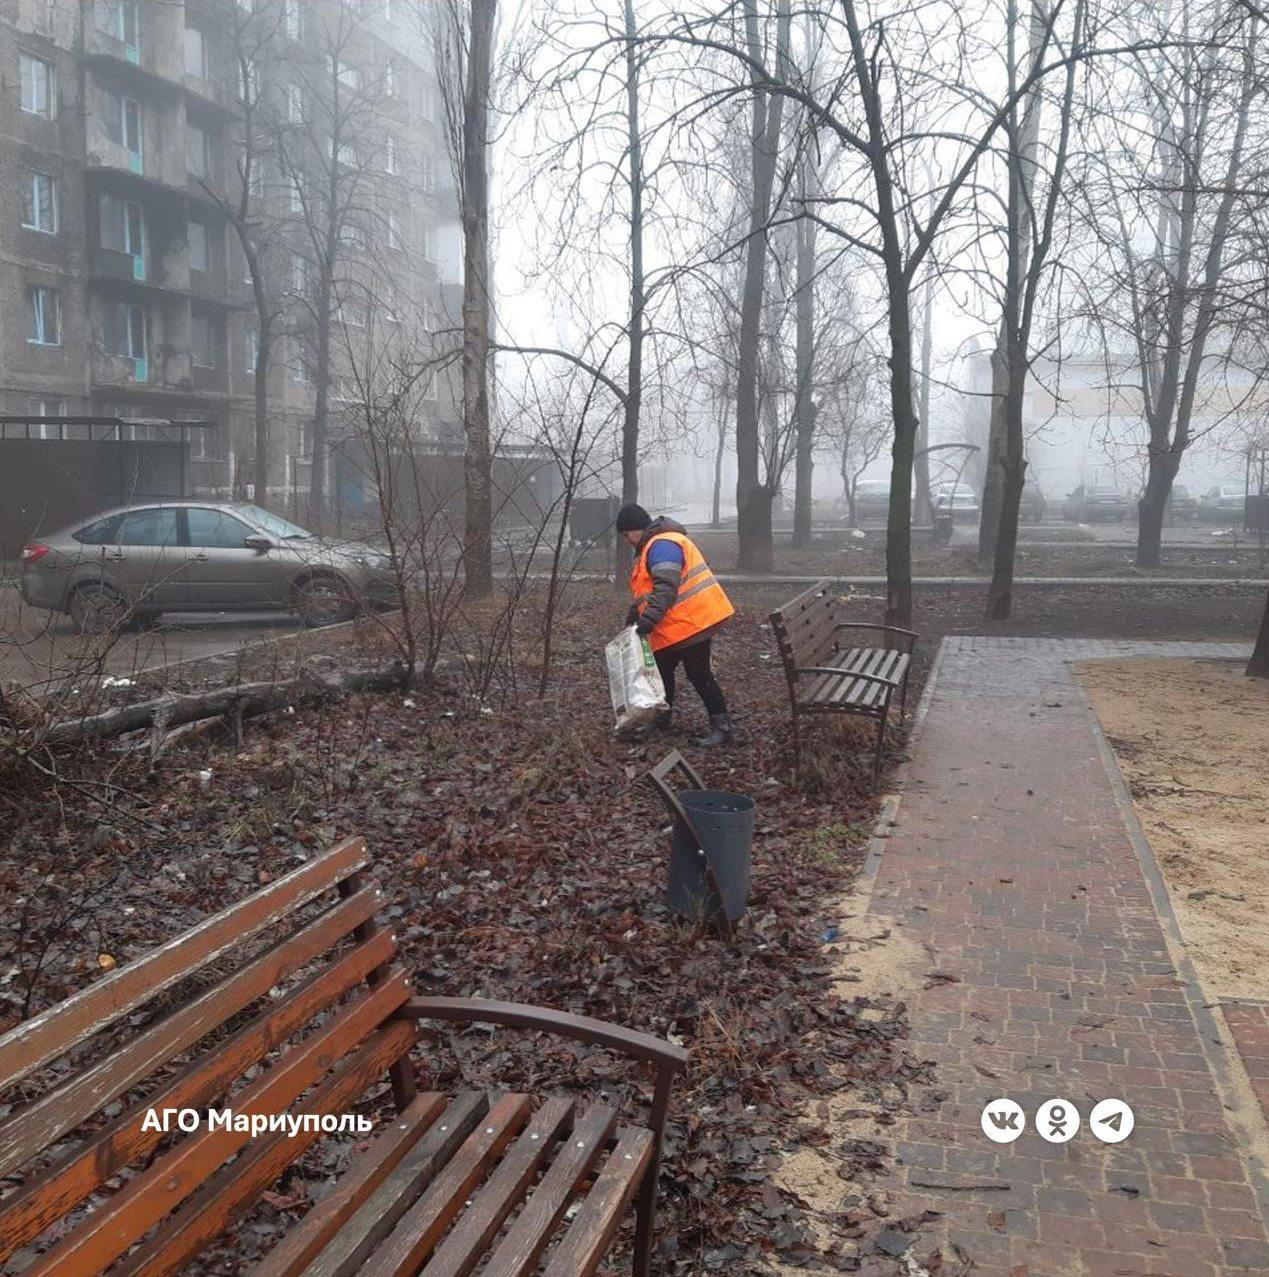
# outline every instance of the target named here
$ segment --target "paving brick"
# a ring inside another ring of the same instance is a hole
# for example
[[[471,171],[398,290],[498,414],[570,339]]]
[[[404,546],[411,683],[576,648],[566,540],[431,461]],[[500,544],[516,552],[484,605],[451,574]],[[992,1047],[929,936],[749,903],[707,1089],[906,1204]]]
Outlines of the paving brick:
[[[935,1085],[952,1096],[939,1113],[903,1119],[894,1135],[906,1156],[901,1175],[935,1187],[905,1188],[904,1195],[943,1215],[920,1232],[914,1257],[959,1237],[979,1277],[1058,1277],[1078,1270],[1090,1277],[1211,1277],[1269,1266],[1269,1240],[1218,1093],[1185,982],[1175,969],[1142,867],[1115,798],[1072,661],[1114,655],[1238,655],[1238,646],[958,637],[947,639],[926,719],[911,751],[899,813],[873,886],[869,911],[880,918],[902,918],[908,940],[930,945],[931,963],[958,975],[959,982],[908,996],[914,1054],[936,1061]],[[1269,1103],[1269,1007],[1240,1003],[1222,1009],[1264,1103]],[[1028,1114],[1027,1130],[1013,1145],[989,1146],[978,1127],[981,1106],[1000,1094],[1015,1098]],[[1086,1127],[1093,1102],[1115,1094],[1129,1101],[1138,1117],[1135,1131],[1122,1145],[1102,1145]],[[1059,1095],[1078,1106],[1085,1125],[1068,1145],[1045,1145],[1033,1128],[1036,1107]],[[966,1184],[1008,1183],[1009,1191],[966,1190]],[[1005,1214],[1003,1234],[985,1221],[996,1210]]]

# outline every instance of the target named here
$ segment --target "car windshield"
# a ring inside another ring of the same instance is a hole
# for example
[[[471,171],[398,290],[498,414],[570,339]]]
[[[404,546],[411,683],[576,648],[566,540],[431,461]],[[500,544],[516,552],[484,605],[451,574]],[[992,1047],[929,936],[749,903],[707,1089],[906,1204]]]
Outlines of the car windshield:
[[[281,540],[314,539],[314,534],[258,506],[245,504],[229,506],[229,509],[251,520],[271,534]]]

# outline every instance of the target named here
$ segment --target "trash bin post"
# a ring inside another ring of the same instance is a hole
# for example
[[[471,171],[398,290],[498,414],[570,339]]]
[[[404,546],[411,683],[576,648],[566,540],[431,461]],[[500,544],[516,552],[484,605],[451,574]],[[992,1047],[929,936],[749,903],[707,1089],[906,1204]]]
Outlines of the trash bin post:
[[[648,773],[675,818],[667,892],[672,911],[689,916],[698,908],[704,918],[718,922],[729,939],[734,933],[735,921],[743,914],[747,900],[750,849],[755,821],[755,804],[749,796],[704,789],[699,776],[675,750]],[[680,769],[691,784],[679,794],[668,783],[669,775]]]

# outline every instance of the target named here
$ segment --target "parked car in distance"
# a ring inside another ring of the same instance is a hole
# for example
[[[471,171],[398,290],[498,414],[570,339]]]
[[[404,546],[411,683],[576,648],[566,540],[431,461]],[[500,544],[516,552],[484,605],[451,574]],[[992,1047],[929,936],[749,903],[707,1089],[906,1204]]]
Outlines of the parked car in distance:
[[[1165,509],[1165,519],[1168,523],[1193,521],[1197,517],[1199,506],[1198,499],[1191,495],[1184,485],[1173,483]]]
[[[980,513],[979,496],[969,484],[948,482],[935,485],[931,492],[932,502],[937,513],[940,509],[950,511],[954,522],[978,520]]]
[[[888,513],[890,490],[889,480],[879,479],[859,479],[855,487],[855,518],[860,522],[886,519]]]
[[[1021,494],[1020,509],[1019,513],[1021,522],[1031,524],[1038,524],[1043,521],[1047,508],[1047,501],[1039,487],[1031,483],[1026,483]]]
[[[1108,485],[1081,485],[1067,496],[1063,508],[1063,516],[1066,520],[1087,523],[1099,521],[1124,521],[1132,510],[1129,497]]]
[[[1234,523],[1243,518],[1245,507],[1245,494],[1242,486],[1231,484],[1221,484],[1213,487],[1203,494],[1199,501],[1198,516],[1205,520]]]
[[[286,608],[295,611],[306,624],[314,627],[349,619],[364,607],[397,607],[399,598],[390,556],[363,543],[329,541],[255,505],[191,501],[138,504],[102,513],[81,524],[34,541],[22,551],[21,594],[27,605],[70,615],[82,633],[99,634],[126,621],[146,622],[165,612],[213,612]]]

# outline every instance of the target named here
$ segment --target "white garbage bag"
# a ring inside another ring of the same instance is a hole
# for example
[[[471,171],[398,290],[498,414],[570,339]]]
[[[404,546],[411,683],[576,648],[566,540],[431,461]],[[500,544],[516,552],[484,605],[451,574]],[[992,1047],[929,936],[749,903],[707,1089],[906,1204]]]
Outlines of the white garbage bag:
[[[616,732],[621,733],[645,724],[669,708],[662,679],[651,649],[646,639],[638,635],[634,626],[629,626],[605,646],[605,653],[613,707],[616,714]]]

